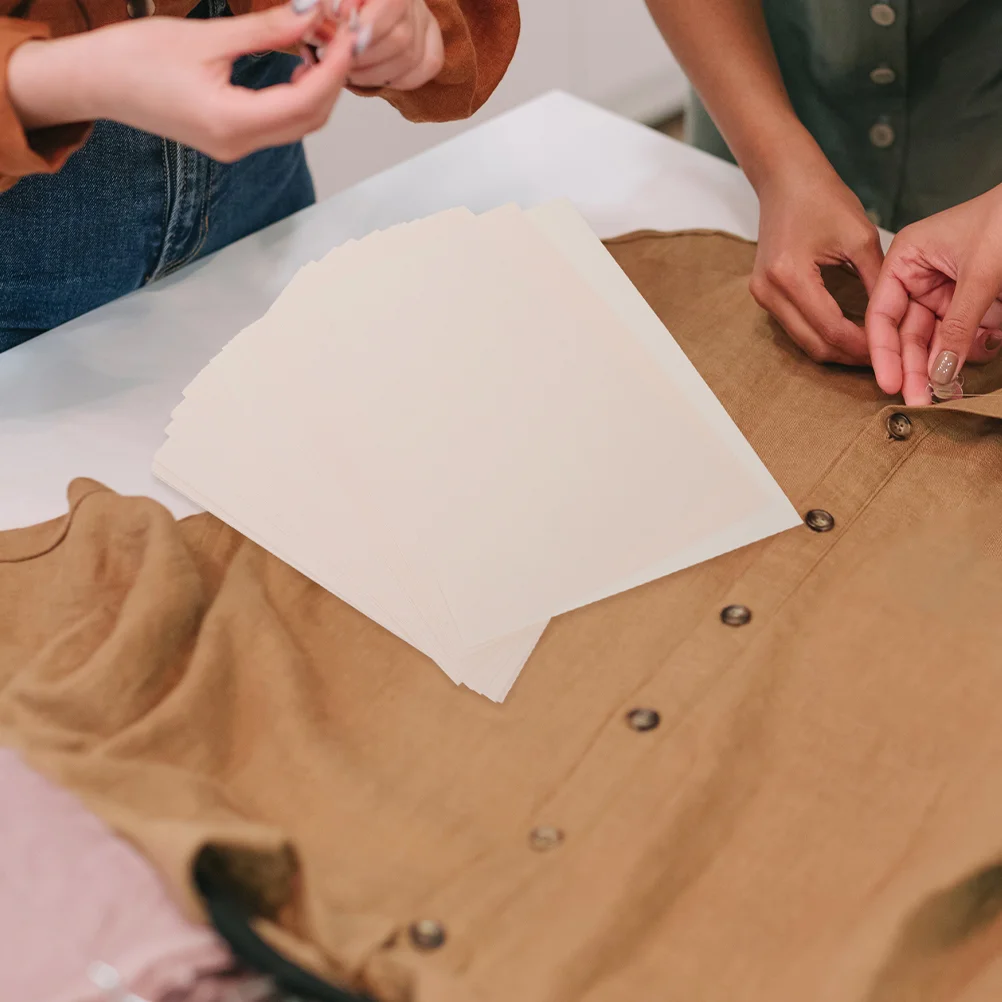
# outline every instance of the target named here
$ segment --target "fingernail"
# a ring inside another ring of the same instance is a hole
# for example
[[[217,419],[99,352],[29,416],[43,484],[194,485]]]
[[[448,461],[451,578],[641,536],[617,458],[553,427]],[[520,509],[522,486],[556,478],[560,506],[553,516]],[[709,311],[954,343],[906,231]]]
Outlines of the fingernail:
[[[292,9],[298,14],[304,14],[309,12],[316,6],[317,0],[291,0]]]
[[[357,9],[353,9],[350,14],[348,26],[350,31],[355,32],[359,32],[360,22],[359,15]]]
[[[1002,343],[1002,333],[996,332],[992,332],[987,335],[984,342],[984,347],[986,351],[995,351]]]
[[[937,357],[930,373],[930,378],[933,384],[942,386],[951,383],[954,379],[960,358],[954,351],[942,351]]]
[[[340,11],[343,1],[344,0],[330,0],[330,9],[332,17],[337,17]]]
[[[372,33],[372,26],[367,24],[362,26],[357,32],[352,51],[355,58],[361,56],[367,48],[371,41]]]

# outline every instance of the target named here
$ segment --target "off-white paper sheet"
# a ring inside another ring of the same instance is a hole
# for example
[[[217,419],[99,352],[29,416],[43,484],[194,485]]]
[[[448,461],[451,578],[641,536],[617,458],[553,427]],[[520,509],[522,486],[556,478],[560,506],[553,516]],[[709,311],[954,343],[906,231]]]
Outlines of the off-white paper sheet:
[[[524,213],[512,205],[478,217],[461,208],[350,242],[302,269],[264,317],[237,336],[188,386],[153,465],[155,474],[432,658],[455,681],[503,700],[551,617],[799,524],[798,516],[727,414],[632,284],[569,203],[555,203]]]

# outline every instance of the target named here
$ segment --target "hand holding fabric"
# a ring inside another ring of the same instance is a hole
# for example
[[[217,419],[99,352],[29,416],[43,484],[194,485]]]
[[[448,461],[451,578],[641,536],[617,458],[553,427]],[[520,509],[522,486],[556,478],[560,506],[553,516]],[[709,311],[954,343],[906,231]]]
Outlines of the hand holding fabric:
[[[881,388],[892,395],[902,391],[906,405],[925,405],[931,402],[934,389],[946,394],[967,361],[982,362],[995,358],[1002,344],[1002,304],[997,300],[1002,288],[1002,185],[985,194],[904,228],[893,241],[871,296],[865,323],[875,375]]]
[[[758,185],[761,211],[758,248],[750,288],[755,300],[776,318],[793,340],[815,361],[868,366],[869,358],[865,330],[845,317],[823,283],[821,265],[851,264],[870,293],[881,267],[882,255],[877,229],[865,214],[861,204],[822,157],[811,170],[801,162]]]

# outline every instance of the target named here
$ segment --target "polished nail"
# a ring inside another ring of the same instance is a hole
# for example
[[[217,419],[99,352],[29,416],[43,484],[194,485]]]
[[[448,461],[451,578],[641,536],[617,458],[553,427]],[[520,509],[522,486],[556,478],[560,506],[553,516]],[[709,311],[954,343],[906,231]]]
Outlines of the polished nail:
[[[294,11],[298,14],[305,14],[313,10],[318,0],[291,0],[291,5]]]
[[[995,351],[1002,343],[1002,332],[993,331],[986,336],[984,343],[984,347],[986,351]]]
[[[371,41],[372,35],[372,25],[363,25],[358,31],[356,35],[352,50],[353,55],[356,59],[364,53]]]
[[[960,357],[954,351],[942,351],[937,357],[930,373],[930,379],[933,384],[942,386],[951,383],[955,377]]]

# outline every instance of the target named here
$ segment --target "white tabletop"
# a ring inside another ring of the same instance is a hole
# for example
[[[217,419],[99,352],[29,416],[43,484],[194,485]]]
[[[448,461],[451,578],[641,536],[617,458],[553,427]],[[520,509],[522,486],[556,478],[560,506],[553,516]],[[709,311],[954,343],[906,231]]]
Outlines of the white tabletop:
[[[602,238],[638,229],[718,228],[754,238],[758,207],[752,189],[737,168],[565,94],[554,92],[493,120],[192,265],[163,280],[0,355],[0,529],[35,523],[65,512],[65,486],[76,476],[92,477],[121,493],[154,496],[180,517],[198,509],[155,479],[149,470],[172,411],[188,382],[234,334],[263,313],[300,266],[344,241],[395,224],[463,204],[477,213],[512,201],[526,208],[560,196],[571,199]]]

